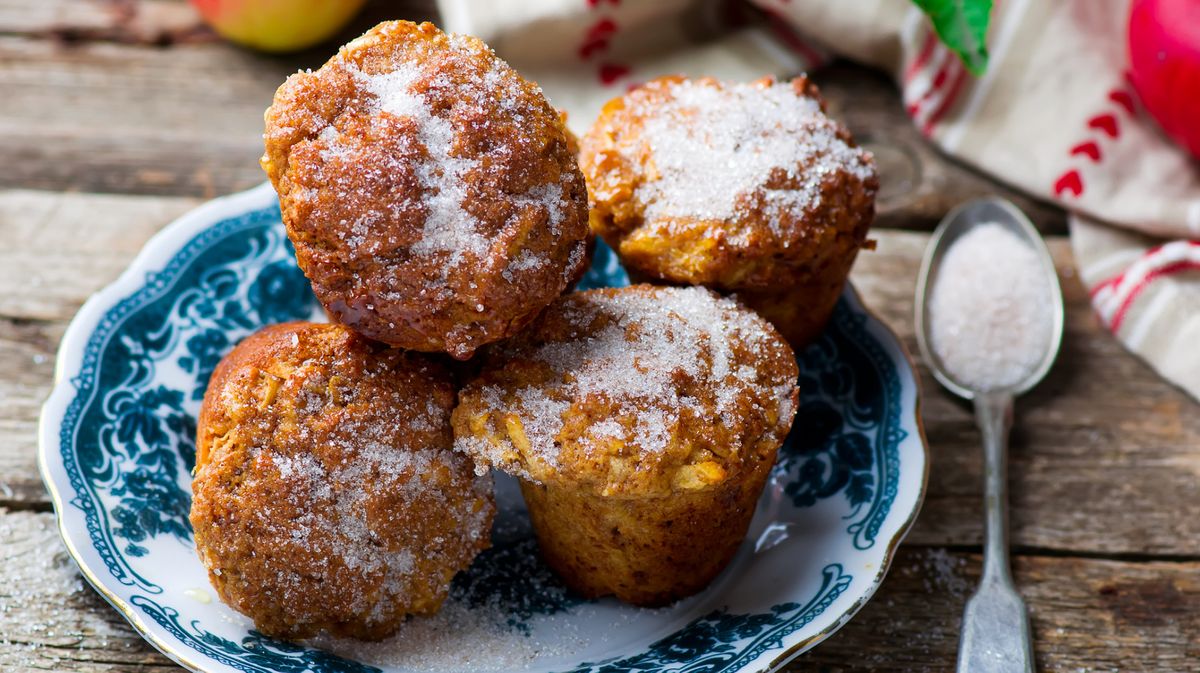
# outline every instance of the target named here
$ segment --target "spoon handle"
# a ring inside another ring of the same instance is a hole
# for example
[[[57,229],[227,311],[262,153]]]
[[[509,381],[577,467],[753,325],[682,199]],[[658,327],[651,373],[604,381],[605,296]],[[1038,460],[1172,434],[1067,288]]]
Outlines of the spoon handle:
[[[1013,397],[1005,394],[982,394],[977,397],[975,404],[976,421],[982,436],[985,460],[984,484],[986,521],[984,553],[984,576],[994,575],[1002,584],[1012,585],[1009,556],[1008,521],[1008,443],[1013,411]]]
[[[1032,673],[1034,661],[1031,628],[1026,606],[1013,585],[1009,561],[1007,506],[1007,458],[1008,436],[1012,421],[1013,398],[1008,394],[981,394],[975,398],[976,420],[982,434],[985,457],[985,499],[986,527],[983,576],[979,586],[966,605],[961,630],[957,673]]]

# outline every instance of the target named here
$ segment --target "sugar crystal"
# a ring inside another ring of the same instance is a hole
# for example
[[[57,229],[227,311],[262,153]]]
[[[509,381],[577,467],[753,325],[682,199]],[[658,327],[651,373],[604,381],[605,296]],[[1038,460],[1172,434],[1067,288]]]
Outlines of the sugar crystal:
[[[943,258],[930,295],[929,312],[931,348],[952,378],[974,390],[992,391],[1013,387],[1028,378],[1040,365],[1053,338],[1054,318],[1049,298],[1053,289],[1035,250],[999,223],[985,223],[976,226],[952,243]]]

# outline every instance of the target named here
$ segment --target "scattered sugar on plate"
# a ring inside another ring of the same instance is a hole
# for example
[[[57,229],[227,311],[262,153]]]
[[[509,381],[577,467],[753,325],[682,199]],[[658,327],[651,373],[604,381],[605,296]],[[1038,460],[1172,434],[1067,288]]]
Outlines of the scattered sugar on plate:
[[[975,226],[955,241],[945,253],[930,296],[929,311],[931,349],[954,380],[972,389],[986,392],[1014,387],[1037,370],[1053,337],[1054,319],[1050,285],[1037,252],[1017,235],[998,223],[984,223]]]
[[[378,642],[320,636],[307,644],[352,660],[381,667],[424,671],[428,673],[464,673],[474,671],[511,671],[528,670],[543,660],[560,658],[586,649],[592,642],[592,634],[581,633],[573,619],[550,617],[545,618],[558,621],[553,626],[553,642],[546,642],[535,636],[517,632],[508,626],[509,613],[498,603],[477,606],[451,596],[436,615],[410,618],[394,636]]]

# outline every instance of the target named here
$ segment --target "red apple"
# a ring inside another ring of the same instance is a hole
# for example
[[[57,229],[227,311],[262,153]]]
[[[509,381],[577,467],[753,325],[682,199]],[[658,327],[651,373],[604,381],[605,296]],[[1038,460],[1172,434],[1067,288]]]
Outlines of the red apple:
[[[1145,108],[1158,122],[1166,134],[1196,157],[1200,157],[1200,0],[1133,0],[1128,25],[1128,45],[1130,61],[1130,79]]]
[[[190,0],[202,16],[219,34],[236,43],[265,52],[286,52],[306,48],[329,38],[348,23],[362,7],[366,0]]]

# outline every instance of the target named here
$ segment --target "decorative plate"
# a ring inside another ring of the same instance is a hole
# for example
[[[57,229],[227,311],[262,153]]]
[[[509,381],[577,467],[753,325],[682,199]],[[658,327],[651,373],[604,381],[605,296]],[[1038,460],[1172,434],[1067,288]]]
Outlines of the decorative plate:
[[[41,470],[56,507],[63,539],[85,576],[155,647],[190,670],[212,672],[504,671],[518,669],[559,673],[619,673],[633,671],[770,671],[826,638],[849,619],[875,592],[922,499],[927,475],[927,453],[918,416],[918,389],[910,359],[895,336],[847,289],[823,338],[801,354],[801,404],[792,436],[782,451],[746,540],[729,568],[703,593],[667,608],[643,611],[610,600],[586,601],[564,590],[539,560],[515,485],[498,479],[499,514],[493,547],[456,579],[443,617],[413,619],[387,644],[365,647],[344,641],[299,645],[272,640],[255,631],[251,622],[218,601],[195,554],[188,517],[196,415],[209,376],[218,361],[239,339],[266,324],[301,318],[323,319],[283,231],[275,193],[267,185],[213,202],[179,219],[150,241],[125,274],[83,306],[64,337],[58,359],[57,384],[43,411],[40,438]],[[590,287],[628,283],[613,253],[601,245],[583,285]]]

